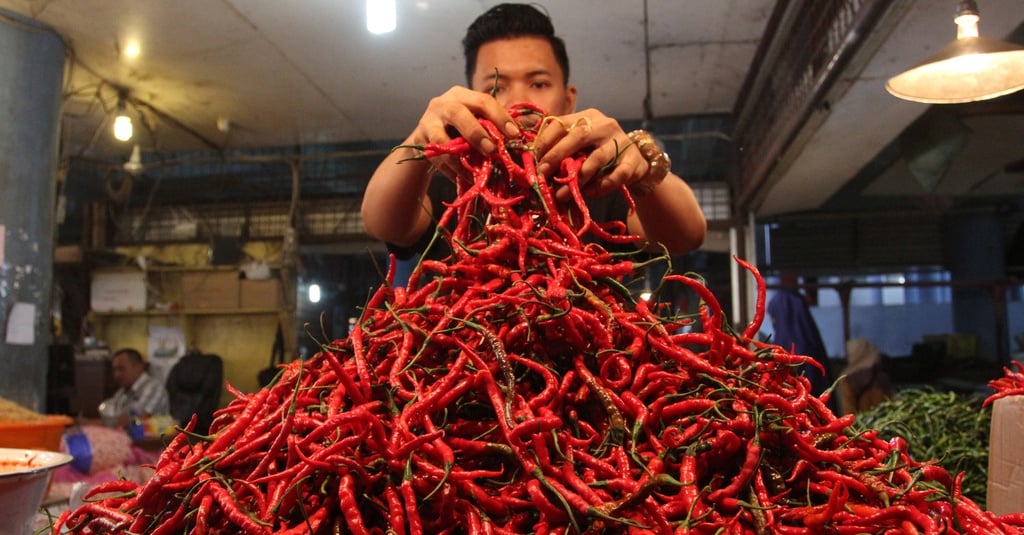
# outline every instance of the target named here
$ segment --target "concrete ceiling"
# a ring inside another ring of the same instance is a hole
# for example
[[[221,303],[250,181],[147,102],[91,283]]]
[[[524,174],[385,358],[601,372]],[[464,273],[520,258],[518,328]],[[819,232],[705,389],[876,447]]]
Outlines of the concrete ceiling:
[[[489,0],[398,0],[398,29],[380,37],[366,32],[362,0],[0,0],[0,8],[37,20],[61,36],[70,50],[62,140],[64,154],[126,159],[131,149],[108,134],[119,87],[128,90],[139,142],[146,151],[249,148],[401,138],[412,128],[429,98],[464,80],[459,39],[473,17],[497,2]],[[753,209],[761,216],[817,209],[929,107],[894,99],[883,90],[885,80],[953,40],[954,0],[916,0],[890,35],[874,36],[882,42],[874,58],[844,82],[849,87],[785,167]],[[771,0],[647,0],[653,117],[731,113],[775,2]],[[572,82],[581,87],[580,107],[596,107],[623,120],[642,118],[645,86],[644,0],[560,0],[545,2],[573,60]],[[960,163],[967,184],[984,183],[985,192],[1021,195],[1021,175],[989,177],[1003,163],[1024,157],[1020,141],[1022,114],[1010,113],[971,119],[969,127],[975,137],[958,158],[983,158],[992,165],[977,168]],[[1020,0],[982,0],[982,35],[1001,39],[1024,21]],[[882,185],[869,187],[873,196],[908,187],[906,171],[893,166]],[[139,43],[141,54],[132,60],[121,53],[132,40]]]
[[[755,211],[763,216],[813,210],[821,206],[919,118],[925,119],[929,109],[960,116],[968,129],[966,146],[952,157],[940,190],[926,190],[909,171],[904,158],[896,158],[884,173],[869,180],[860,191],[860,195],[902,197],[980,195],[1024,197],[1021,174],[1005,171],[1006,164],[1024,158],[1024,143],[1019,133],[1024,127],[1024,91],[983,103],[949,106],[928,106],[891,97],[884,89],[885,82],[892,76],[932,55],[955,38],[955,27],[951,21],[956,3],[942,0],[916,0],[908,9],[891,34],[879,37],[883,40],[877,51],[860,72],[843,80],[849,87],[842,97],[830,103],[823,123],[799,150],[799,154],[770,189]],[[1002,39],[1013,33],[1018,40],[1024,18],[1024,4],[1017,0],[979,2],[981,36]],[[982,181],[988,184],[982,191],[972,187]]]

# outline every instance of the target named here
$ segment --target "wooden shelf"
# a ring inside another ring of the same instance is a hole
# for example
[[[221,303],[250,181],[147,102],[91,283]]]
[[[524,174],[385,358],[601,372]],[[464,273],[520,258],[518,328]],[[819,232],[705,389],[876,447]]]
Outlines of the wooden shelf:
[[[145,271],[152,272],[177,272],[216,271],[228,271],[241,272],[240,267],[235,265],[212,265],[194,266],[172,265],[149,265]],[[282,269],[282,266],[275,264],[269,264],[268,266],[271,271]]]
[[[120,307],[133,309],[112,311],[105,304],[87,313],[95,336],[111,347],[132,347],[148,352],[156,337],[171,329],[179,329],[188,349],[221,356],[224,366],[224,379],[240,391],[249,392],[259,389],[256,371],[266,366],[268,351],[274,344],[278,329],[285,330],[286,354],[294,354],[294,327],[294,311],[287,305],[294,300],[284,292],[294,292],[294,283],[277,277],[265,281],[273,284],[248,284],[255,281],[241,280],[236,266],[206,266],[150,265],[143,273],[141,284],[133,279],[127,292],[145,291],[145,302],[134,301]],[[170,361],[154,358],[152,363],[163,370]],[[227,403],[231,398],[224,390],[220,401]]]
[[[162,317],[167,316],[190,316],[213,315],[246,315],[269,314],[278,314],[288,312],[280,309],[265,309],[257,308],[255,309],[199,309],[128,311],[90,311],[90,314],[97,317],[117,317],[150,316]]]

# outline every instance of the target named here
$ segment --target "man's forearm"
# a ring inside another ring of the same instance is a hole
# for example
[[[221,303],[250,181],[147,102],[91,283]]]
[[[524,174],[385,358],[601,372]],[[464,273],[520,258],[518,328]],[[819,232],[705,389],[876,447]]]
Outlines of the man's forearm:
[[[634,197],[637,209],[637,222],[642,229],[630,229],[634,232],[642,230],[650,245],[648,247],[653,250],[661,249],[656,244],[663,244],[671,253],[682,254],[698,248],[704,242],[707,226],[704,215],[692,190],[682,178],[670,173],[655,189],[646,195]]]
[[[365,191],[361,209],[361,213],[367,232],[372,236],[380,240],[401,245],[409,245],[415,242],[425,229],[421,227],[423,221],[429,221],[429,213],[425,213],[426,192],[430,179],[430,163],[424,160],[407,160],[417,155],[415,149],[401,148],[393,151],[383,160],[372,176]]]

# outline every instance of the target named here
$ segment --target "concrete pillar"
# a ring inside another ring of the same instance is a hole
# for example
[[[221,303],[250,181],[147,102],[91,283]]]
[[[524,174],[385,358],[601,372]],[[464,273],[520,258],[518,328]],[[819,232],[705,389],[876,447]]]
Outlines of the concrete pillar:
[[[54,202],[59,155],[58,147],[65,48],[61,39],[51,31],[12,13],[4,12],[0,20],[0,108],[3,112],[0,122],[0,226],[3,230],[0,251],[0,346],[0,395],[37,411],[45,409],[46,377],[50,341],[50,313],[54,235]],[[12,329],[12,323],[20,317],[15,311],[28,313],[20,328]]]
[[[947,245],[949,253],[951,281],[965,283],[1002,280],[1006,277],[1003,227],[997,215],[990,213],[968,213],[952,216],[948,222]],[[999,326],[992,288],[967,284],[953,286],[952,295],[954,329],[957,333],[977,335],[977,356],[984,361],[997,361],[1003,358],[998,338]]]

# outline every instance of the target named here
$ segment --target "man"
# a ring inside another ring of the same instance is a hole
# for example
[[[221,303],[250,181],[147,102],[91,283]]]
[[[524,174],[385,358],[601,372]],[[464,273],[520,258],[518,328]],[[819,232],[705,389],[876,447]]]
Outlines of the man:
[[[818,397],[831,387],[833,382],[827,350],[817,325],[812,315],[808,301],[803,295],[791,289],[782,289],[771,298],[766,307],[766,313],[771,320],[774,333],[771,339],[772,343],[796,354],[813,358],[821,368],[808,364],[804,364],[801,371],[810,381],[812,394]],[[829,402],[830,408],[837,411],[837,403],[834,395]]]
[[[116,351],[112,360],[113,378],[120,387],[111,398],[104,401],[101,413],[117,416],[119,428],[129,424],[133,415],[141,418],[157,415],[167,415],[169,411],[168,397],[165,386],[147,372],[147,366],[140,352],[130,347]]]
[[[535,142],[541,175],[557,167],[564,158],[586,149],[591,149],[579,175],[580,187],[589,198],[588,206],[596,221],[622,220],[630,232],[641,237],[640,246],[659,252],[662,246],[679,255],[701,246],[706,232],[706,221],[692,190],[682,179],[668,171],[668,160],[645,131],[626,133],[617,121],[592,108],[576,113],[577,88],[569,84],[569,64],[563,41],[555,35],[550,19],[531,5],[501,4],[484,13],[470,26],[463,41],[468,87],[455,86],[431,101],[403,146],[446,142],[459,135],[487,155],[496,148],[477,118],[487,118],[513,138],[519,129],[506,110],[511,103],[530,102],[558,118],[543,128]],[[416,155],[414,149],[400,148],[391,152],[373,173],[363,197],[362,214],[367,233],[386,242],[400,260],[420,254],[432,235],[433,223],[443,208],[435,192],[448,181],[448,201],[455,189],[449,184],[460,176],[460,164],[450,156],[425,161],[401,161]],[[636,212],[631,214],[618,193],[622,184],[630,188],[636,203]],[[564,203],[571,198],[567,186],[556,191],[556,198]],[[432,180],[435,169],[448,177]],[[601,170],[614,160],[611,170]]]

